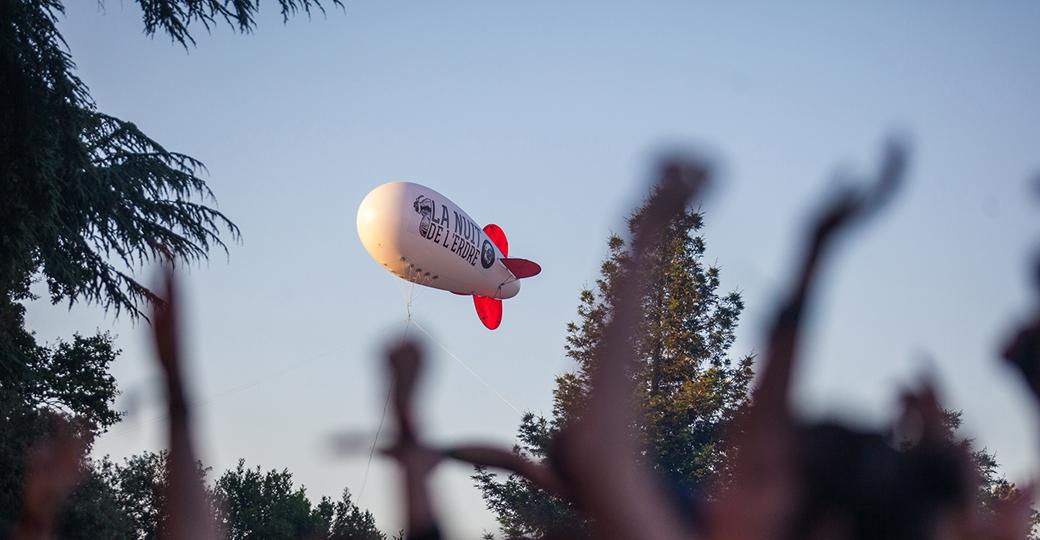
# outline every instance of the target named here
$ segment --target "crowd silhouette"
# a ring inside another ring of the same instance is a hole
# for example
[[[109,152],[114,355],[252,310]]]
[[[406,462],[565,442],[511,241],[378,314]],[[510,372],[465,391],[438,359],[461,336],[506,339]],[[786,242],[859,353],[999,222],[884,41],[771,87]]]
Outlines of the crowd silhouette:
[[[819,274],[839,243],[848,241],[848,232],[873,220],[900,188],[909,155],[904,145],[893,141],[885,149],[876,175],[835,194],[815,211],[806,235],[799,265],[775,312],[757,367],[757,379],[751,402],[727,436],[739,450],[724,483],[681,493],[638,458],[643,448],[630,428],[637,416],[630,368],[634,330],[641,316],[647,251],[673,218],[694,202],[713,176],[709,163],[679,159],[663,162],[652,197],[634,225],[629,264],[620,274],[618,303],[604,333],[585,408],[557,436],[548,459],[538,463],[505,447],[465,443],[445,448],[430,446],[414,411],[415,390],[423,381],[424,354],[420,344],[405,340],[385,353],[395,439],[381,451],[399,467],[406,539],[442,538],[428,478],[439,463],[448,459],[511,472],[572,505],[592,524],[589,534],[596,538],[749,540],[826,539],[852,540],[955,539],[1021,540],[1032,534],[1032,488],[1020,485],[1016,496],[1001,501],[987,518],[979,512],[976,477],[967,447],[946,437],[942,406],[932,383],[926,379],[902,393],[903,410],[890,429],[873,431],[832,422],[810,422],[798,417],[791,405],[791,382],[799,368],[807,316],[815,302]],[[192,437],[191,406],[183,383],[176,282],[172,266],[163,271],[162,304],[155,307],[151,320],[157,361],[165,382],[168,422],[169,480],[165,486],[164,537],[180,539],[218,538],[222,535],[206,502]],[[51,433],[28,452],[22,509],[13,538],[50,538],[61,503],[77,485],[86,442],[74,426],[55,416]],[[1002,355],[1036,397],[1040,400],[1040,304],[1036,315],[1011,333]],[[1040,293],[1040,263],[1035,278]]]

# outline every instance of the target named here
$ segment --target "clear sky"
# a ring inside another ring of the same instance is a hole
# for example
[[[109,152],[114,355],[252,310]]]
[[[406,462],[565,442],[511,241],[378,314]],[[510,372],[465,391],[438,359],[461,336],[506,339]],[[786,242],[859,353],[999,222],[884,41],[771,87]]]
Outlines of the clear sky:
[[[220,472],[244,457],[249,465],[290,469],[312,496],[360,490],[366,455],[331,456],[326,443],[331,433],[374,433],[385,393],[378,353],[405,325],[401,282],[370,261],[355,233],[355,209],[368,190],[390,179],[422,182],[451,198],[478,221],[499,223],[509,236],[511,253],[541,262],[545,271],[505,305],[504,325],[494,333],[482,328],[469,300],[433,290],[415,290],[414,317],[506,399],[521,409],[549,413],[554,375],[571,368],[563,353],[565,323],[574,317],[579,288],[594,281],[609,232],[619,231],[661,148],[698,148],[716,157],[723,173],[705,209],[708,258],[721,266],[724,289],[742,290],[747,305],[734,354],[753,352],[791,265],[806,213],[834,184],[835,171],[873,171],[883,137],[893,131],[909,135],[914,147],[909,183],[880,221],[856,234],[829,269],[796,390],[807,414],[857,416],[876,423],[892,412],[896,389],[929,368],[938,375],[948,406],[965,409],[966,431],[992,450],[1014,479],[1036,471],[1037,431],[1025,390],[996,361],[995,350],[1012,322],[1032,305],[1026,266],[1040,236],[1033,179],[1040,171],[1040,32],[1040,4],[967,2],[713,6],[694,2],[458,2],[350,1],[346,9],[282,24],[272,2],[265,2],[254,35],[195,29],[198,46],[186,51],[162,36],[146,38],[136,2],[70,2],[61,29],[100,109],[133,122],[169,148],[203,159],[221,208],[241,226],[244,240],[186,275],[194,386],[204,460]],[[119,457],[161,446],[162,418],[146,327],[87,306],[68,309],[41,301],[30,305],[29,324],[43,341],[98,329],[114,331],[124,352],[113,369],[132,415],[98,442],[95,451]],[[433,344],[422,410],[430,435],[441,442],[470,436],[511,444],[519,415]],[[495,527],[464,467],[447,466],[436,475],[438,501],[450,531],[466,538]],[[399,527],[394,470],[377,458],[361,500],[385,530]]]

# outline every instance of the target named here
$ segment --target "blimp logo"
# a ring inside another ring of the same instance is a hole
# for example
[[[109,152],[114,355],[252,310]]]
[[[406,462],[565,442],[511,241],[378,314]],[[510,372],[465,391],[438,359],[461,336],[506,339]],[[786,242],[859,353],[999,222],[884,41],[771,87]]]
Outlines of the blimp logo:
[[[422,236],[426,237],[429,233],[429,229],[432,223],[435,206],[435,202],[431,198],[424,196],[418,196],[413,204],[414,210],[422,216],[419,229]]]
[[[485,239],[483,243],[481,254],[481,263],[484,269],[490,268],[495,263],[495,254],[493,246],[489,240]]]

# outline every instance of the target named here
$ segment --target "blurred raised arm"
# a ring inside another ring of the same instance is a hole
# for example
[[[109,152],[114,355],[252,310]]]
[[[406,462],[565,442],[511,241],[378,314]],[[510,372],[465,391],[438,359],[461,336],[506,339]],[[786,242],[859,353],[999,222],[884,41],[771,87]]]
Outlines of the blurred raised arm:
[[[517,454],[509,449],[485,444],[465,444],[451,447],[443,453],[446,457],[478,466],[501,469],[518,475],[525,478],[538,487],[562,499],[569,499],[569,494],[565,486],[553,470],[547,464],[535,462]]]
[[[164,487],[165,507],[161,510],[167,515],[166,530],[161,532],[165,538],[178,539],[217,539],[220,535],[198,469],[191,429],[190,408],[182,373],[181,340],[179,329],[179,301],[173,267],[166,265],[163,272],[164,303],[155,307],[152,319],[153,332],[157,358],[164,378],[168,411],[168,479]]]
[[[656,245],[675,216],[684,211],[692,197],[701,190],[708,177],[708,168],[699,162],[667,162],[662,170],[661,179],[645,211],[633,228],[631,264],[618,279],[619,294],[612,318],[604,332],[604,339],[597,351],[598,361],[590,376],[590,396],[580,418],[561,433],[554,458],[573,498],[594,520],[599,536],[622,539],[660,538],[665,539],[692,538],[662,485],[650,468],[636,461],[642,449],[631,433],[637,415],[633,402],[634,382],[630,374],[634,361],[634,334],[643,316],[642,302],[646,286],[645,277],[649,251]]]
[[[907,150],[900,144],[890,143],[885,150],[876,180],[861,187],[847,187],[832,197],[816,215],[810,228],[801,264],[790,289],[779,309],[770,332],[762,365],[762,374],[755,395],[755,409],[764,414],[787,414],[791,375],[799,344],[806,305],[810,302],[814,284],[822,258],[829,252],[839,234],[873,214],[888,202],[901,182],[907,159]]]
[[[1040,399],[1040,305],[1033,308],[1036,312],[1032,319],[1026,321],[1016,330],[1008,341],[1003,352],[1004,359],[1015,368],[1026,384],[1034,398]],[[1034,275],[1036,292],[1040,294],[1040,259],[1034,265]]]
[[[414,410],[415,389],[421,373],[423,357],[415,343],[405,342],[389,350],[387,360],[390,376],[390,389],[395,421],[397,425],[397,440],[387,452],[397,461],[401,470],[406,522],[406,540],[429,540],[441,538],[441,534],[429,494],[428,481],[429,474],[443,458],[442,454],[422,444]]]
[[[793,371],[796,367],[806,309],[811,300],[820,264],[840,233],[877,211],[889,200],[901,181],[907,157],[906,149],[894,143],[886,147],[876,180],[860,188],[847,187],[824,205],[812,221],[801,262],[790,289],[782,301],[768,335],[766,348],[761,360],[759,381],[749,410],[732,434],[738,449],[733,482],[711,508],[712,536],[716,538],[758,540],[781,537],[786,530],[791,513],[797,501],[800,487],[797,478],[794,421],[790,407],[790,390]]]

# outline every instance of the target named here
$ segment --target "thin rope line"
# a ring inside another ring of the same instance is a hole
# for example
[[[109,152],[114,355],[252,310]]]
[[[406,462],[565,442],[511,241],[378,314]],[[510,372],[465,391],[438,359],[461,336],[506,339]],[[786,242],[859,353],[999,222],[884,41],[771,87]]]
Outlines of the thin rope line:
[[[364,494],[375,450],[384,424],[390,398],[391,394],[388,388],[383,406],[380,420],[368,457],[361,486],[358,493],[357,500],[357,504],[360,505]]]
[[[361,504],[366,487],[371,465],[376,447],[378,443],[385,421],[391,394],[391,389],[387,388],[386,396],[384,402],[380,419],[375,436],[371,446],[363,476],[362,483],[357,496],[357,504]],[[412,315],[411,311],[412,303],[412,298],[408,297],[406,304],[406,322],[401,341],[403,343],[406,341],[409,329],[412,322]]]
[[[192,399],[191,407],[195,410],[203,410],[214,402],[232,395],[248,390],[266,383],[277,377],[309,368],[322,360],[339,354],[344,351],[329,351],[312,357],[302,362],[295,364],[291,364],[280,369],[272,371],[252,381],[227,388],[205,397],[198,399]],[[138,428],[151,425],[168,418],[169,412],[162,412],[142,419],[143,414],[135,411],[130,411],[129,417],[121,420],[119,424],[107,430],[103,435],[119,435],[125,433],[131,433]]]
[[[521,411],[500,393],[492,387],[489,383],[470,367],[461,359],[435,338],[421,325],[417,322],[413,320],[412,324],[421,331],[432,341],[437,345],[447,354],[454,359],[482,384],[499,398],[504,403],[516,413],[522,415]]]

